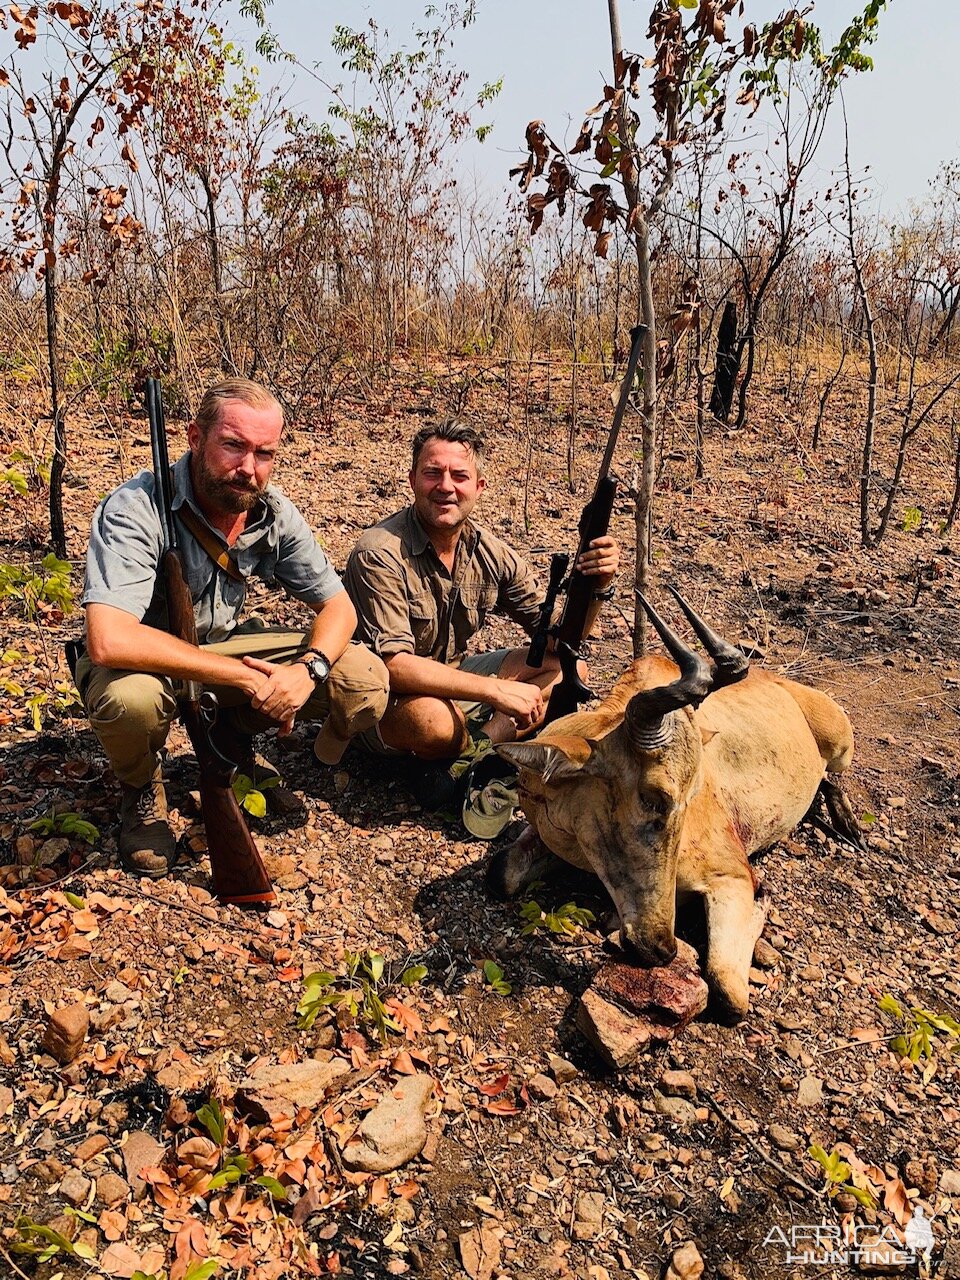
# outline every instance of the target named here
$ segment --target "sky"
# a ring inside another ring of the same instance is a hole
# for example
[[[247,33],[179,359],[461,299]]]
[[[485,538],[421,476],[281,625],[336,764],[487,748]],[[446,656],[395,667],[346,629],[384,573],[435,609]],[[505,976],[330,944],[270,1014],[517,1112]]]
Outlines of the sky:
[[[598,100],[610,54],[606,0],[478,0],[476,23],[458,35],[454,59],[469,72],[471,87],[503,77],[503,92],[483,118],[495,126],[483,146],[473,143],[457,158],[460,185],[476,183],[492,197],[508,190],[507,170],[522,157],[524,130],[529,119],[543,118],[552,137],[574,140],[586,109]],[[856,171],[868,166],[877,203],[887,218],[907,213],[912,201],[922,199],[941,163],[960,157],[960,113],[956,109],[960,31],[960,4],[954,0],[893,0],[880,19],[880,34],[871,51],[876,69],[850,79],[845,94],[851,137],[851,160]],[[359,28],[371,17],[390,34],[390,47],[413,47],[413,30],[422,23],[427,0],[273,0],[267,15],[281,43],[333,82],[345,77],[328,42],[336,22]],[[264,65],[250,50],[265,77],[280,75],[290,88],[290,101],[318,120],[324,117],[326,98],[318,82],[290,68],[282,72]],[[651,0],[620,0],[624,47],[642,52]],[[818,0],[810,19],[819,24],[826,39],[835,38],[857,10],[857,0]],[[825,173],[842,160],[842,121],[837,111],[817,162]],[[745,18],[759,24],[777,15],[784,6],[767,0],[746,0]],[[232,18],[228,28],[235,38],[256,34]]]

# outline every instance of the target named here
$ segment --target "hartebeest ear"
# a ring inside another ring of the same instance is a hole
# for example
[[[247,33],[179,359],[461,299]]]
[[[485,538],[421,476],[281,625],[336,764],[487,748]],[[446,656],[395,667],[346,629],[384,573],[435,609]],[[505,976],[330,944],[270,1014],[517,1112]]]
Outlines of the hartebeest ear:
[[[496,749],[499,754],[519,768],[526,769],[539,774],[545,782],[574,776],[580,772],[592,753],[591,745],[583,738],[565,738],[562,744],[533,742],[498,744]]]

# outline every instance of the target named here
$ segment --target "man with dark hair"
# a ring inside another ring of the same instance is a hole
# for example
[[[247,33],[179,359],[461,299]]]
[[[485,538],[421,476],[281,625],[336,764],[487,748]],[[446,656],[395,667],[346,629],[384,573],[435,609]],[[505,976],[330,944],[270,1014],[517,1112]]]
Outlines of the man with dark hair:
[[[86,651],[77,663],[76,680],[87,713],[122,788],[120,855],[126,869],[152,877],[164,875],[174,860],[175,845],[168,823],[159,754],[176,713],[175,682],[196,680],[216,690],[230,730],[239,736],[242,773],[254,770],[253,735],[271,727],[289,733],[296,717],[324,719],[314,750],[323,761],[337,762],[352,735],[370,728],[386,707],[387,675],[382,661],[351,639],[357,617],[349,598],[299,510],[269,482],[281,441],[284,414],[275,397],[255,383],[235,377],[208,389],[188,430],[189,451],[172,467],[173,507],[197,625],[199,649],[168,633],[160,569],[162,536],[152,472],[143,472],[110,493],[94,513],[82,601],[86,617]],[[312,609],[315,616],[307,632],[267,628],[256,619],[240,623],[248,580],[256,576],[277,585]]]
[[[549,649],[541,669],[526,665],[527,647],[467,655],[467,647],[494,608],[533,633],[543,599],[530,566],[503,541],[470,519],[484,486],[484,442],[475,428],[455,420],[423,428],[414,438],[409,478],[414,502],[363,533],[349,558],[344,581],[358,615],[357,637],[384,660],[390,675],[390,700],[381,721],[359,739],[368,749],[387,756],[409,754],[438,766],[423,771],[415,793],[439,807],[449,799],[449,765],[469,747],[468,720],[485,722],[483,733],[495,744],[534,730],[542,721],[550,691],[560,676],[558,660]],[[594,540],[578,566],[596,579],[595,604],[587,626],[592,626],[618,567],[619,548],[610,536]]]

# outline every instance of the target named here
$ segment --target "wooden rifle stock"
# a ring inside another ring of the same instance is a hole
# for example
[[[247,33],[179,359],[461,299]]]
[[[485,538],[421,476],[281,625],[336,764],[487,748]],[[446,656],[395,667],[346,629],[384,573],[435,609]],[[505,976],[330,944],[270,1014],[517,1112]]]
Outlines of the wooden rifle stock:
[[[273,903],[277,898],[256,844],[248,828],[231,785],[237,766],[220,751],[211,734],[220,714],[215,694],[203,690],[197,681],[187,681],[177,704],[199,766],[201,804],[215,893],[220,902],[261,907]],[[183,571],[172,510],[172,493],[160,385],[156,379],[146,380],[146,404],[150,424],[158,505],[163,533],[162,568],[170,633],[194,647],[198,642],[192,597]]]
[[[616,493],[616,483],[609,473],[615,447],[639,363],[646,326],[640,325],[631,330],[631,347],[627,367],[593,496],[583,509],[579,523],[579,542],[573,568],[567,583],[565,604],[560,620],[552,630],[562,675],[550,695],[544,725],[573,712],[593,694],[581,679],[577,668],[586,631],[587,615],[594,598],[595,579],[575,567],[594,539],[605,536],[608,530]]]

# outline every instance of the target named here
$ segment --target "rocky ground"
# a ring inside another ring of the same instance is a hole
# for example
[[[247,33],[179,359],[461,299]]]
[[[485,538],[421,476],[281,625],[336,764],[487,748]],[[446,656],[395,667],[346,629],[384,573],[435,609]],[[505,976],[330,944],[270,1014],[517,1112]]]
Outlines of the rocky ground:
[[[519,906],[492,901],[483,885],[489,850],[447,818],[423,814],[396,781],[352,750],[337,770],[314,766],[309,727],[263,748],[304,803],[301,820],[263,819],[256,830],[280,899],[263,918],[215,903],[202,856],[157,883],[137,883],[114,865],[117,790],[83,721],[75,718],[58,646],[78,625],[51,603],[31,623],[12,594],[3,604],[5,700],[0,731],[0,996],[0,1257],[9,1276],[160,1276],[257,1275],[612,1277],[785,1277],[919,1270],[899,1241],[919,1205],[933,1228],[932,1273],[960,1276],[960,1096],[957,1091],[958,781],[957,548],[939,527],[949,498],[950,436],[931,431],[909,469],[895,524],[878,550],[863,552],[856,532],[857,404],[854,387],[841,388],[817,453],[804,447],[814,406],[791,404],[771,377],[747,433],[710,432],[705,480],[693,484],[687,409],[672,415],[654,525],[656,583],[674,582],[715,626],[749,646],[756,662],[826,688],[850,713],[858,747],[847,789],[867,835],[864,854],[808,826],[757,861],[770,911],[755,957],[750,1017],[734,1029],[704,1018],[618,1072],[606,1067],[575,1026],[579,998],[610,960],[596,926],[526,932]],[[279,476],[340,567],[359,529],[404,502],[407,441],[423,416],[443,412],[468,384],[467,410],[485,422],[496,448],[482,518],[545,566],[549,550],[567,548],[603,442],[607,392],[580,390],[579,494],[566,491],[564,406],[542,394],[525,406],[501,371],[457,368],[401,376],[388,396],[338,404],[333,421],[294,424]],[[76,426],[68,495],[71,554],[79,559],[97,496],[148,461],[145,422],[136,416]],[[594,685],[606,689],[627,663],[632,612],[625,588],[593,646]],[[26,564],[37,502],[29,493],[0,511],[4,561]],[[180,829],[193,829],[193,762],[178,732],[167,764]],[[603,916],[596,885],[573,875],[532,895],[547,914],[570,900]],[[633,544],[628,497],[620,498],[614,522],[625,548]],[[628,423],[617,456],[628,476],[638,433]],[[703,923],[690,915],[682,931],[696,945]],[[266,592],[255,603],[277,618]]]

